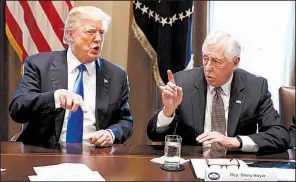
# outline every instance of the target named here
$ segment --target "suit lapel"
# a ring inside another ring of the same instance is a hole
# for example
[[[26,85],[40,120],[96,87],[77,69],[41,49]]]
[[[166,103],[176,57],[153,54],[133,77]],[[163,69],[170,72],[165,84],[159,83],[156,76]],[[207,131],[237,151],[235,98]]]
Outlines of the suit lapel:
[[[100,60],[96,61],[96,106],[96,110],[95,114],[96,118],[96,128],[97,130],[101,129],[103,125],[104,117],[107,112],[108,107],[109,103],[109,87],[111,79],[106,70],[104,67],[103,61],[102,59],[98,59]]]
[[[62,52],[61,55],[58,56],[57,55],[55,61],[54,59],[50,68],[51,80],[53,91],[60,89],[67,89],[68,78],[67,69],[67,60],[66,53],[67,55],[67,50],[66,50]],[[60,136],[64,118],[65,112],[65,110],[64,109],[61,113],[56,116],[55,121],[55,130],[57,141],[58,141]]]
[[[234,134],[237,127],[242,107],[244,103],[245,98],[245,94],[241,91],[244,89],[243,82],[240,77],[236,70],[233,75],[233,79],[231,89],[229,105],[228,121],[227,128],[227,134],[229,137],[233,137]]]
[[[195,131],[197,131],[196,136],[196,137],[204,132],[204,126],[205,114],[206,98],[207,94],[207,89],[205,80],[203,72],[203,69],[200,73],[200,75],[197,75],[195,82],[193,83],[194,87],[194,90],[191,95],[191,99],[193,112],[193,116]]]

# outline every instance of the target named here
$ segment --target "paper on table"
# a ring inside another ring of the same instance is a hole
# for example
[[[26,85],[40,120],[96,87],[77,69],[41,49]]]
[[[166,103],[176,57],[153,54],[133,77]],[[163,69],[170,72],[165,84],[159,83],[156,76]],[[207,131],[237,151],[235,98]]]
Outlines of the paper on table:
[[[205,172],[208,167],[205,159],[191,159],[191,162],[195,173],[197,178],[204,179],[205,177]],[[213,164],[229,164],[230,159],[208,159],[209,162]],[[246,163],[244,161],[240,160],[238,160],[240,164],[240,169],[248,167]]]
[[[290,169],[274,168],[265,168],[263,169],[269,170],[274,173],[275,173],[278,179],[278,181],[295,181],[295,169]]]
[[[62,176],[49,178],[45,178],[42,176],[36,176],[38,175],[33,176],[29,176],[30,181],[105,181],[105,180],[97,171],[93,171],[93,172],[87,175],[86,174],[80,175],[66,176]]]
[[[295,169],[291,169],[273,168],[263,168],[267,171],[268,170],[272,172],[270,173],[275,173],[279,181],[295,181]],[[205,172],[208,167],[206,162],[205,159],[191,159],[191,162],[195,173],[197,178],[204,179],[205,177]],[[227,164],[229,161],[229,159],[207,159],[211,162],[209,163],[222,164]],[[253,168],[248,166],[244,161],[240,160],[238,160],[240,164],[240,169],[245,168]]]
[[[90,174],[90,176],[92,172],[85,164],[75,163],[63,163],[63,164],[47,166],[35,167],[33,167],[38,177],[39,176],[43,176],[41,177],[45,179],[48,178],[56,177],[71,176],[85,174]]]
[[[164,156],[158,158],[154,158],[149,161],[161,164],[164,164]],[[180,158],[180,164],[183,164],[189,161],[190,160],[186,160],[182,158]]]

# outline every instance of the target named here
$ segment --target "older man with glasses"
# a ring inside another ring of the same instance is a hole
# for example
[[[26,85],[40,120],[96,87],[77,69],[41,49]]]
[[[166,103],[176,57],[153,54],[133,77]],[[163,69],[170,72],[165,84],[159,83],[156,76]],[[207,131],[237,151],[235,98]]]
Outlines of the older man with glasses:
[[[12,101],[9,107],[10,114],[13,120],[19,123],[25,123],[24,129],[17,140],[26,143],[35,143],[40,144],[61,142],[74,143],[88,142],[97,146],[110,146],[114,143],[123,143],[127,141],[132,134],[133,119],[130,112],[128,101],[130,91],[127,73],[123,68],[108,61],[100,57],[104,42],[104,38],[111,20],[110,16],[98,8],[90,6],[82,6],[80,7],[75,7],[70,11],[65,24],[64,33],[64,41],[69,47],[65,50],[38,54],[30,56],[26,59],[24,69],[24,74]]]
[[[150,119],[147,130],[149,138],[154,141],[164,141],[164,137],[169,134],[176,134],[182,136],[182,144],[193,145],[212,145],[221,146],[227,149],[237,149],[247,152],[261,152],[270,153],[288,150],[290,139],[289,134],[282,121],[278,113],[274,108],[268,88],[267,80],[263,78],[238,68],[240,60],[240,53],[241,47],[238,41],[234,39],[231,35],[221,32],[217,32],[207,36],[202,48],[203,62],[203,66],[189,70],[183,71],[173,74],[168,70],[168,77],[169,81],[165,87],[162,93],[163,108],[154,113],[153,117]]]

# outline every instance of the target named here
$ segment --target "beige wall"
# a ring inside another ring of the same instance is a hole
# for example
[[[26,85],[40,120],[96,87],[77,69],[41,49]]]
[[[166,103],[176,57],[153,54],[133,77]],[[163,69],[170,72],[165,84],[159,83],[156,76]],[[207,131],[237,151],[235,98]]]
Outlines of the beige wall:
[[[84,6],[86,5],[99,7],[100,8],[110,15],[112,19],[111,24],[105,38],[105,41],[102,53],[102,57],[121,66],[125,68],[127,67],[128,41],[129,37],[129,28],[131,23],[130,20],[130,15],[131,1],[75,1],[73,6]]]

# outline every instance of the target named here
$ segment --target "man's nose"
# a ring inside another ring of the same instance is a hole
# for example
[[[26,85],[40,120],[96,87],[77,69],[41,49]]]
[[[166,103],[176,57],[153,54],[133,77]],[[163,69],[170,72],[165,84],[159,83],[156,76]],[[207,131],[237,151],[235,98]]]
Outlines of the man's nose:
[[[204,65],[206,71],[212,71],[213,70],[212,65],[210,61],[208,61],[206,65]]]
[[[97,42],[101,42],[102,38],[102,34],[101,36],[100,32],[97,32],[95,35],[95,37],[94,41]]]

